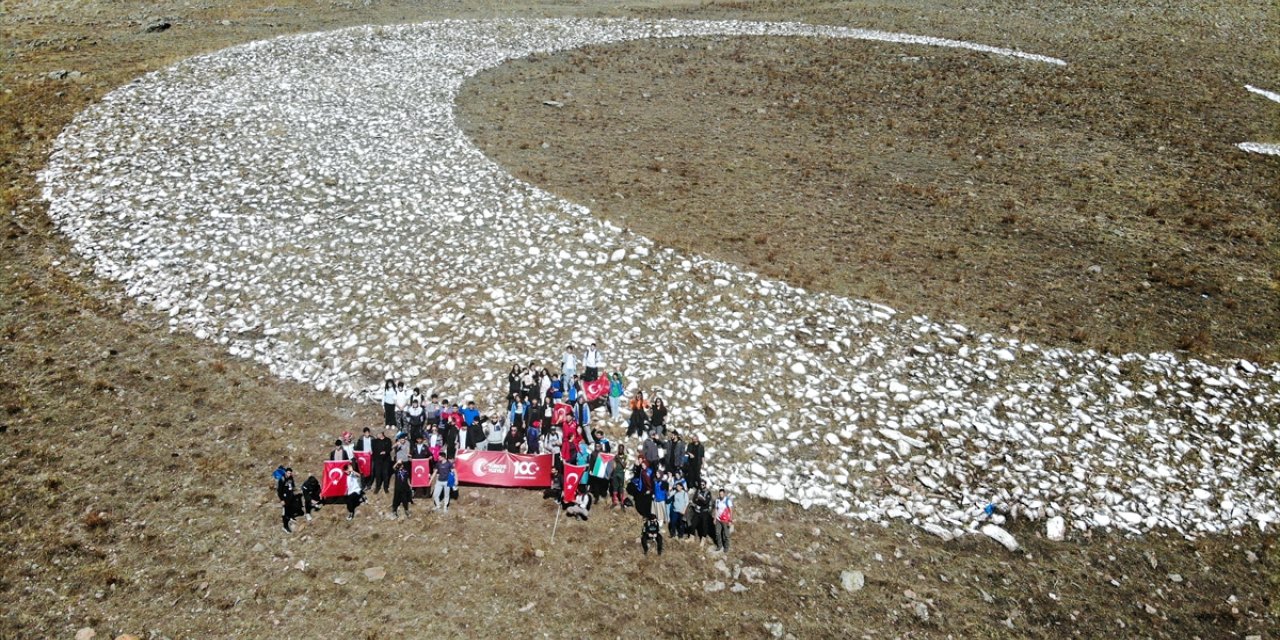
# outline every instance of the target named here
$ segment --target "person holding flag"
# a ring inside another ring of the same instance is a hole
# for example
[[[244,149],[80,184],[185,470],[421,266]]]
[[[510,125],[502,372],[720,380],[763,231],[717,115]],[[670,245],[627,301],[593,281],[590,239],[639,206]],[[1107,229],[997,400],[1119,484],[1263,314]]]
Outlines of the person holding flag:
[[[729,549],[730,535],[732,531],[733,511],[733,502],[724,489],[720,489],[718,498],[715,503],[714,512],[714,520],[715,534],[713,540],[717,549],[727,553]]]
[[[346,504],[348,512],[347,519],[349,521],[353,520],[357,507],[363,502],[362,483],[362,478],[353,463],[348,463],[343,467],[346,474]]]

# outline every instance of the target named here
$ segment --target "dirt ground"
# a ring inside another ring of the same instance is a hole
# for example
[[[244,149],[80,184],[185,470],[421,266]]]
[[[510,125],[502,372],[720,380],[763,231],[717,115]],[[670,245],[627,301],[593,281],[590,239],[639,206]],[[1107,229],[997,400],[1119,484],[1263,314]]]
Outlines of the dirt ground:
[[[1277,162],[1231,151],[1234,141],[1280,139],[1274,105],[1236,95],[1244,83],[1278,87],[1275,9],[1263,2],[1157,9],[1142,3],[1067,3],[1025,8],[1022,3],[776,2],[263,2],[7,2],[1,20],[6,44],[0,105],[1,256],[0,283],[0,505],[0,638],[72,638],[80,628],[158,638],[461,635],[576,637],[1092,637],[1225,638],[1275,634],[1280,555],[1274,533],[1200,539],[1102,536],[1051,544],[1031,524],[1011,527],[1027,550],[1013,554],[983,538],[944,542],[907,526],[862,525],[792,506],[744,499],[726,576],[696,545],[673,543],[661,559],[639,555],[634,516],[599,512],[588,523],[561,521],[554,546],[549,539],[554,509],[535,492],[468,490],[446,519],[419,510],[411,521],[380,520],[390,501],[379,497],[350,525],[331,506],[292,537],[281,533],[269,473],[280,462],[316,467],[334,433],[376,423],[378,411],[280,381],[188,335],[168,333],[165,319],[121,299],[118,287],[91,279],[43,214],[34,180],[55,135],[83,107],[136,76],[197,53],[285,33],[461,16],[550,15],[791,18],[977,40],[1068,58],[1073,67],[1057,72],[975,56],[853,43],[717,41],[710,52],[640,42],[511,64],[471,83],[459,109],[482,145],[514,171],[669,244],[726,257],[808,286],[852,293],[998,330],[1014,324],[1033,339],[1125,348],[1193,347],[1213,354],[1275,357]],[[850,593],[839,585],[844,570],[863,571],[866,586]],[[1002,300],[983,285],[1003,278],[1019,284]],[[384,567],[387,577],[371,582],[363,571]],[[769,73],[724,73],[753,65]],[[930,75],[948,77],[939,96]],[[861,224],[870,215],[896,224]],[[171,28],[146,33],[158,19]]]

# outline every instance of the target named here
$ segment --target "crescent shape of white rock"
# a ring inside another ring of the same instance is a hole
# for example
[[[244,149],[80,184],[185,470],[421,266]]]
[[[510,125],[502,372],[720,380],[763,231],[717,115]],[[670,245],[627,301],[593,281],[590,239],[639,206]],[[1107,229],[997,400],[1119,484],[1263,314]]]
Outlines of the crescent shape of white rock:
[[[1064,517],[1073,528],[1172,529],[1192,535],[1280,521],[1275,445],[1280,371],[1246,362],[1220,367],[1167,354],[1115,356],[1040,347],[918,317],[902,318],[881,305],[797,289],[727,264],[666,249],[592,216],[586,208],[520,182],[479,152],[454,121],[453,100],[467,76],[530,53],[639,38],[753,35],[836,37],[973,50],[1020,59],[1050,72],[1062,60],[965,42],[851,29],[779,23],[587,20],[498,20],[361,28],[257,42],[189,60],[118,89],[79,116],[60,136],[42,181],[51,216],[100,275],[120,281],[126,293],[170,316],[171,327],[215,340],[279,375],[341,394],[358,395],[388,371],[488,405],[506,387],[502,375],[512,361],[554,357],[570,339],[588,335],[602,342],[609,368],[676,398],[669,421],[710,441],[706,474],[731,490],[779,498],[869,520],[906,519],[942,531],[978,530],[980,507],[992,501],[1025,518]]]
[[[1237,144],[1238,148],[1248,152],[1270,155],[1280,155],[1280,144],[1270,143],[1244,142]],[[1280,94],[1262,89],[1251,85],[1244,85],[1247,91],[1254,93],[1274,102],[1280,103]]]

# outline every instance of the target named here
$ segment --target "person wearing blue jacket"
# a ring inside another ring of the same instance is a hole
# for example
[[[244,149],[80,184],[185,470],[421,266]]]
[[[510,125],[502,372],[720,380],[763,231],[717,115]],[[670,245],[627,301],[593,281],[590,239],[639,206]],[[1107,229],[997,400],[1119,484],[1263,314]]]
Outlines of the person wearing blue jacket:
[[[669,504],[668,504],[670,489],[666,474],[659,470],[655,475],[653,485],[653,503],[650,511],[657,516],[660,526],[665,525],[668,515]]]

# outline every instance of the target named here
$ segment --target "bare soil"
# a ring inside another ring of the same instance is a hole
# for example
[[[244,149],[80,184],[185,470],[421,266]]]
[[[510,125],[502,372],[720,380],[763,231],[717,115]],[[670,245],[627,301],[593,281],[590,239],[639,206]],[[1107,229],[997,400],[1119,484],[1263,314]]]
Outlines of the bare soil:
[[[69,638],[86,625],[103,638],[125,633],[154,638],[486,635],[494,636],[767,637],[772,622],[798,637],[1242,637],[1276,630],[1279,553],[1273,532],[1187,541],[1155,534],[1135,539],[1109,536],[1048,544],[1034,525],[1012,527],[1028,551],[1013,555],[981,537],[946,543],[906,526],[860,525],[790,505],[743,500],[729,569],[755,566],[764,580],[739,593],[705,591],[707,582],[735,583],[694,547],[676,544],[660,559],[639,555],[634,516],[600,513],[587,523],[561,521],[554,547],[549,541],[553,508],[536,493],[469,489],[447,518],[429,516],[420,504],[414,521],[378,520],[390,503],[379,496],[349,525],[332,506],[293,537],[281,533],[269,473],[280,462],[315,470],[334,432],[376,423],[378,411],[284,382],[189,335],[168,333],[166,320],[120,299],[118,287],[93,279],[47,221],[33,180],[55,135],[84,106],[138,75],[197,53],[284,33],[458,16],[588,14],[793,18],[982,39],[1054,54],[1058,44],[1125,38],[1141,71],[1108,80],[1129,88],[1152,74],[1172,83],[1149,50],[1170,34],[1198,42],[1220,27],[1225,48],[1198,63],[1171,55],[1164,65],[1208,65],[1200,77],[1222,84],[1224,110],[1240,111],[1205,143],[1173,142],[1181,152],[1219,155],[1226,168],[1190,163],[1226,185],[1212,202],[1245,203],[1269,170],[1221,151],[1228,141],[1278,138],[1263,104],[1231,103],[1234,83],[1280,84],[1260,52],[1247,53],[1270,19],[1263,4],[1233,3],[1177,13],[1165,30],[1138,38],[1116,24],[1125,11],[1154,21],[1145,5],[1055,5],[1032,12],[1012,3],[974,9],[959,3],[661,3],[627,10],[612,3],[332,3],[245,1],[203,6],[164,2],[11,2],[0,17],[8,43],[0,102],[0,257],[0,550],[0,638]],[[743,54],[784,64],[775,47],[791,46],[804,55],[876,60],[872,45],[743,43]],[[605,143],[565,123],[524,140],[548,140],[566,154]],[[665,196],[618,181],[605,214],[639,225],[611,203],[648,199],[657,213]],[[1007,82],[991,60],[924,52],[923,66],[968,64],[993,82]],[[636,149],[637,158],[666,164],[639,174],[656,185],[684,165],[678,154]],[[870,165],[924,183],[929,173],[884,150]],[[724,215],[755,219],[758,213],[732,203],[753,201],[744,187],[741,198],[723,198]],[[847,594],[838,585],[845,568],[865,571],[865,589]],[[583,68],[626,71],[602,49]],[[1253,213],[1233,210],[1242,228],[1274,233]],[[1224,249],[1236,262],[1273,275],[1272,264]],[[1118,147],[1113,166],[1137,173],[1127,142]],[[838,91],[864,92],[861,78],[833,90],[827,108],[839,107]],[[1017,37],[992,37],[990,22],[1008,21]],[[697,165],[703,180],[734,184],[709,165]],[[714,251],[718,236],[692,230],[704,251]],[[528,73],[555,60],[532,62],[495,73]],[[157,16],[173,23],[167,32],[141,32]],[[387,578],[370,583],[361,571],[385,566]],[[692,113],[674,100],[669,126]],[[893,126],[929,127],[918,112]],[[756,251],[752,229],[734,250]],[[50,81],[47,73],[66,69],[83,75]],[[760,93],[768,117],[777,93]],[[945,162],[930,149],[924,169]],[[640,62],[664,50],[645,44]],[[739,152],[743,163],[772,150]],[[1024,83],[1043,82],[1016,64]],[[1049,118],[1046,136],[1066,136]],[[976,160],[964,155],[956,162],[970,172]],[[529,166],[493,151],[521,172]],[[1223,234],[1234,225],[1214,226],[1204,233]],[[895,212],[916,197],[897,196]],[[578,108],[569,99],[557,119]]]

